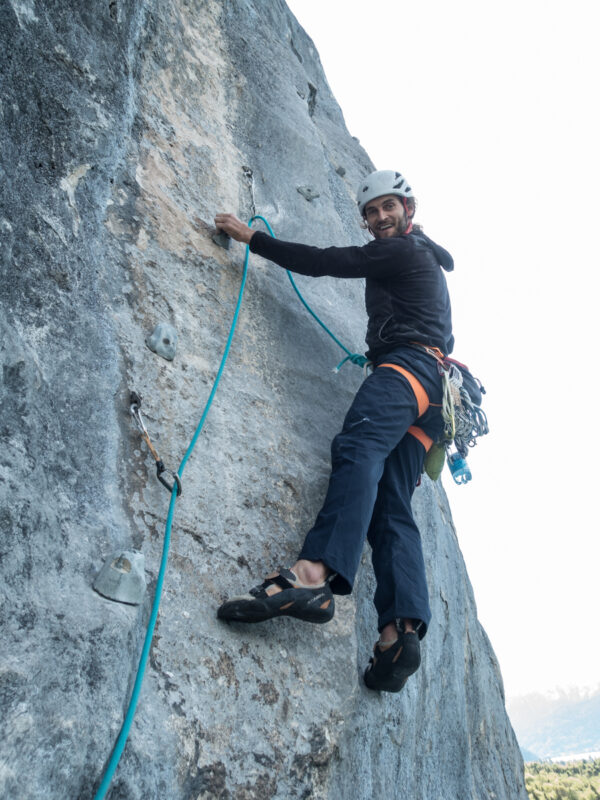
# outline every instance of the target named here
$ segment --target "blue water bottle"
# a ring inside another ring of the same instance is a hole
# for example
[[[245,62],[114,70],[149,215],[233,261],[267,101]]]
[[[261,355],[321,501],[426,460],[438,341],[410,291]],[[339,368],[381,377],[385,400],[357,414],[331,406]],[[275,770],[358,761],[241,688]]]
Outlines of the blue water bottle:
[[[454,482],[459,485],[469,482],[472,478],[471,472],[466,460],[459,452],[448,454],[447,460],[449,468],[451,472]]]

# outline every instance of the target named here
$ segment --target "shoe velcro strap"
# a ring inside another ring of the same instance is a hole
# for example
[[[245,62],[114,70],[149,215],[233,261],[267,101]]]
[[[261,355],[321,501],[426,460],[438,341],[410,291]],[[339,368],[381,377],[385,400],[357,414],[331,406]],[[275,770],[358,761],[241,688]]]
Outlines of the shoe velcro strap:
[[[282,568],[279,573],[279,575],[275,577],[274,581],[283,588],[296,588],[296,586],[299,582],[298,578],[290,569]]]
[[[283,589],[297,588],[295,584],[297,583],[298,579],[292,571],[288,569],[281,569],[279,573],[275,573],[266,578],[260,587],[256,587],[255,591],[250,591],[256,596],[264,594],[269,586],[276,585]]]

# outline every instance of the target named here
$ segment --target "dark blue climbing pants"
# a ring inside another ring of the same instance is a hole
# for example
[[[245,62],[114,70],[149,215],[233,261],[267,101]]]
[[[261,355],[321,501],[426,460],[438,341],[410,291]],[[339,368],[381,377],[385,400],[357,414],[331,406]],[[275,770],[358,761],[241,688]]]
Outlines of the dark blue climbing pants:
[[[351,593],[366,537],[372,548],[372,559],[377,585],[374,601],[378,616],[379,630],[396,619],[408,618],[421,621],[419,636],[424,636],[431,617],[420,534],[412,514],[411,499],[421,474],[426,450],[420,440],[407,431],[416,425],[435,441],[441,432],[443,425],[441,414],[442,386],[435,359],[423,351],[402,346],[380,359],[378,363],[393,363],[402,366],[414,375],[425,389],[432,405],[420,417],[416,396],[407,378],[391,367],[378,366],[362,384],[345,419],[342,430],[334,439],[332,445],[332,470],[326,498],[313,527],[307,535],[299,558],[324,562],[336,575],[331,585],[335,594]]]

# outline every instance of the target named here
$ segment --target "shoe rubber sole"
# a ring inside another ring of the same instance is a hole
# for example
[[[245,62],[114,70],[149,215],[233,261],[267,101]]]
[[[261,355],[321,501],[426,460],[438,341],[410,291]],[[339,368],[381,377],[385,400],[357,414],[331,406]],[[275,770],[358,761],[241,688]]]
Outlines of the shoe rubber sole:
[[[410,676],[417,671],[421,663],[419,642],[416,634],[403,634],[399,637],[398,644],[392,646],[385,651],[377,653],[376,647],[376,662],[367,667],[364,674],[365,685],[370,689],[395,693],[401,691]]]
[[[228,621],[235,621],[249,623],[255,623],[282,616],[288,616],[316,624],[323,624],[329,622],[334,615],[335,605],[333,594],[327,587],[319,590],[295,588],[282,591],[265,599],[256,598],[249,595],[234,598],[222,604],[217,613],[218,618]]]

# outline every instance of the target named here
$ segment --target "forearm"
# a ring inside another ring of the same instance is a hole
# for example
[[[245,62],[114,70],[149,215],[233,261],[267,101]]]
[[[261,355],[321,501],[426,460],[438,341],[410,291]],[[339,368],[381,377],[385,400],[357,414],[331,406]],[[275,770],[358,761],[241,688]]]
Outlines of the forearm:
[[[250,244],[251,251],[293,272],[313,277],[327,276],[349,278],[357,278],[364,277],[366,273],[363,256],[360,248],[354,247],[340,248],[336,247],[322,248],[276,239],[262,232],[257,232]]]
[[[410,248],[407,236],[378,242],[374,241],[362,247],[355,246],[322,248],[276,239],[263,232],[253,230],[231,213],[220,213],[215,216],[216,227],[237,241],[250,245],[251,251],[293,272],[313,277],[329,276],[340,278],[384,278],[397,273],[405,261],[406,253]]]

